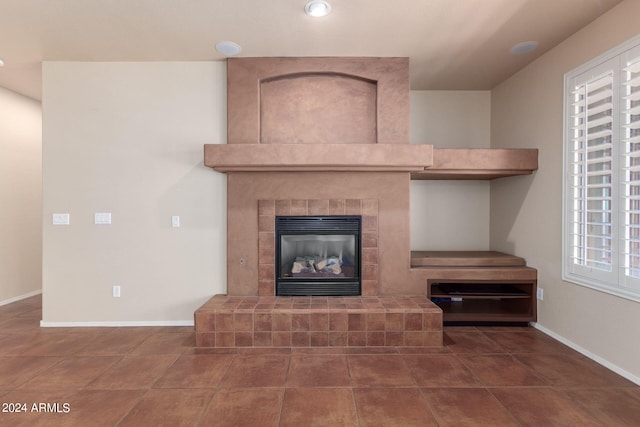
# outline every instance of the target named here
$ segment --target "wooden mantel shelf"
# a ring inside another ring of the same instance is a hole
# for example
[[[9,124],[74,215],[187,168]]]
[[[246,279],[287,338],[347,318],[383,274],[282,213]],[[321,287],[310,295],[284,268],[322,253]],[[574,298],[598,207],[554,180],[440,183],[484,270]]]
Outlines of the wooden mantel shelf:
[[[288,172],[298,171],[411,172],[411,179],[418,180],[485,180],[511,176],[530,174],[538,168],[538,149],[440,149],[427,144],[204,144],[204,164],[220,172]]]
[[[297,171],[352,171],[356,172],[371,171],[418,172],[433,164],[433,146],[425,144],[364,144],[204,144],[204,164],[220,172],[253,172],[276,171],[280,172]]]
[[[416,180],[487,180],[505,177],[530,174],[538,168],[538,149],[451,149],[433,148],[433,166],[419,172],[411,172],[411,179]]]

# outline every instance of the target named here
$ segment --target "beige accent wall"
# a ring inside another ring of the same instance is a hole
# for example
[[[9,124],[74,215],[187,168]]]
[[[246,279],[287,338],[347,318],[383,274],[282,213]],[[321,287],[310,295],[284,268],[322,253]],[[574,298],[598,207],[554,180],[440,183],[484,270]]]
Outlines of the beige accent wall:
[[[203,166],[203,143],[226,143],[226,68],[224,62],[116,63],[47,62],[43,66],[44,163],[43,290],[45,324],[60,322],[192,322],[194,310],[215,293],[225,293],[226,271],[226,176]],[[94,225],[94,212],[112,212],[112,225]],[[71,225],[52,225],[52,213],[71,213]],[[171,215],[180,215],[181,228],[171,228]],[[121,285],[121,298],[112,298],[113,285]]]
[[[35,293],[41,289],[41,242],[41,211],[42,181],[41,165],[42,143],[42,113],[40,103],[0,87],[0,202],[1,206],[0,211],[0,304]]]
[[[539,148],[539,169],[534,175],[493,181],[491,185],[491,248],[512,253],[525,258],[529,265],[538,269],[538,286],[544,290],[544,301],[538,302],[538,323],[543,327],[600,358],[635,376],[640,378],[640,344],[637,327],[640,316],[640,303],[631,301],[567,282],[561,280],[562,248],[563,91],[563,76],[567,72],[639,33],[640,1],[627,0],[611,10],[493,90],[491,119],[492,147]]]
[[[489,250],[490,183],[486,181],[464,181],[411,181],[410,192],[410,204],[411,250]],[[412,91],[410,95],[411,107],[411,125],[410,130],[411,144],[432,144],[438,148],[490,148],[491,91]]]

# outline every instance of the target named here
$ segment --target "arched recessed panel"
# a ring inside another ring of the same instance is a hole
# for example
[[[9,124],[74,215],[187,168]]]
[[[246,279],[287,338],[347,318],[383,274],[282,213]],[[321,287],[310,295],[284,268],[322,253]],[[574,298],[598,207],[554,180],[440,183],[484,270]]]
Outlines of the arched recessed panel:
[[[377,85],[375,81],[338,73],[302,73],[286,75],[260,81],[260,142],[266,144],[280,144],[297,143],[326,144],[355,143],[361,144],[377,142]]]

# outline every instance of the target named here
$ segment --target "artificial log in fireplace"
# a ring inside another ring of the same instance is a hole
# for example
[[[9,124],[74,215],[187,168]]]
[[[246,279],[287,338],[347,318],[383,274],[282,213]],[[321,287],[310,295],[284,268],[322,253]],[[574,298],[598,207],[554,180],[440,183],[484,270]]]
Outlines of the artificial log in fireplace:
[[[276,295],[361,295],[361,216],[277,216],[275,219]]]

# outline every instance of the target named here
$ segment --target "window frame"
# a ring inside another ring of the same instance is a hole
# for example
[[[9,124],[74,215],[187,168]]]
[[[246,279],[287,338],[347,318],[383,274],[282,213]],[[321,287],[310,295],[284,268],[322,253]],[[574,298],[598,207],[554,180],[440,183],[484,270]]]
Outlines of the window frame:
[[[562,280],[627,299],[640,302],[640,278],[626,276],[624,245],[626,245],[625,202],[623,187],[623,176],[626,157],[623,147],[625,136],[622,132],[624,124],[622,119],[625,108],[623,104],[623,71],[630,59],[640,59],[640,34],[580,66],[564,74],[563,107],[563,166],[562,199]],[[577,163],[574,159],[572,143],[574,136],[574,114],[575,92],[579,82],[586,83],[601,77],[610,71],[613,73],[612,124],[612,135],[611,218],[612,252],[611,256],[612,264],[610,272],[578,264],[573,262],[574,246],[573,234],[575,214],[575,201],[573,175]]]

